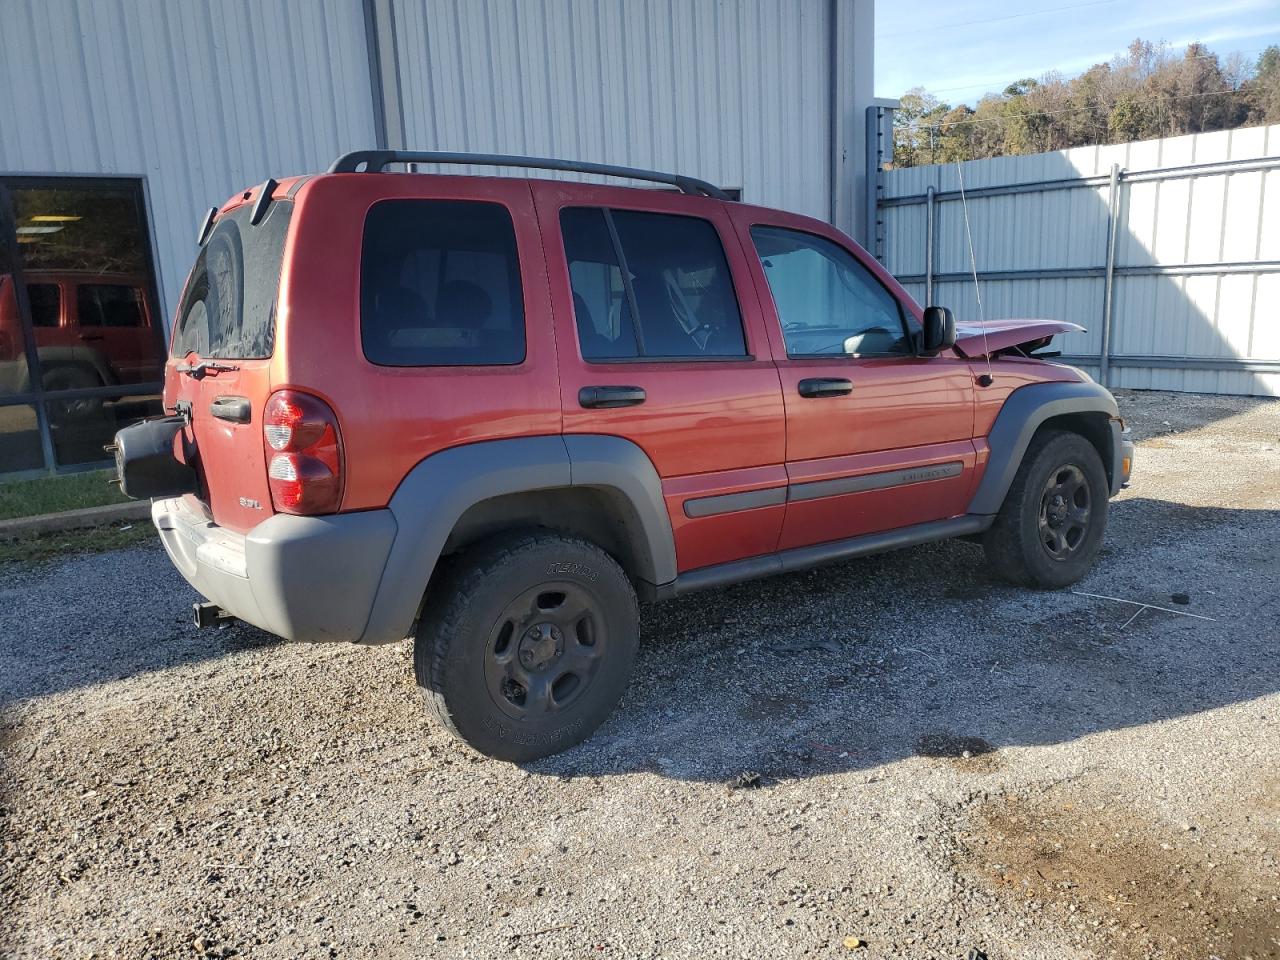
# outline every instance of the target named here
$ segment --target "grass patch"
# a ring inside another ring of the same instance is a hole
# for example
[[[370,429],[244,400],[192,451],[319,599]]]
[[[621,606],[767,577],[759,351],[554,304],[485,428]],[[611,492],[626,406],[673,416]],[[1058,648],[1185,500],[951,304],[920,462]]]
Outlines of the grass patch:
[[[94,471],[77,474],[0,483],[0,520],[41,515],[110,504],[129,502],[116,485],[106,482],[114,471]]]
[[[0,540],[0,566],[13,565],[29,565],[79,554],[105,552],[159,541],[156,533],[149,520],[122,526],[108,526],[79,530],[61,531],[15,540]]]

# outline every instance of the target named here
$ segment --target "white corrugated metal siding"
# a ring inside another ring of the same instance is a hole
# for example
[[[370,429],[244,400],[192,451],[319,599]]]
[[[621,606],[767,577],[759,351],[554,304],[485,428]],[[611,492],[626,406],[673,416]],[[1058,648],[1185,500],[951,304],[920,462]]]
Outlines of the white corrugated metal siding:
[[[0,22],[0,85],[11,111],[0,125],[0,173],[19,174],[145,175],[164,310],[171,315],[193,257],[198,216],[236,191],[268,178],[323,169],[340,153],[374,144],[374,130],[366,43],[361,0],[11,0],[5,0]]]
[[[772,0],[629,0],[625,3],[579,0],[394,0],[397,63],[404,107],[406,147],[564,157],[687,173],[723,186],[741,188],[745,200],[827,218],[829,211],[829,0],[800,0],[782,5]]]
[[[1280,362],[1280,225],[1280,168],[1121,182],[1116,243],[1112,356]],[[969,197],[968,206],[979,272],[1099,267],[1105,265],[1109,190],[1105,183],[1064,190]],[[1184,166],[1280,157],[1280,125],[1025,156],[975,161],[963,165],[965,189],[1106,176],[1116,163],[1129,175]],[[1063,337],[1064,353],[1097,357],[1101,350],[1104,280],[1092,277],[991,279],[980,282],[986,317],[1052,317],[1083,323],[1089,332]],[[1113,365],[1110,381],[1115,386],[1241,394],[1280,394],[1280,373],[1224,369],[1161,369]],[[884,207],[884,261],[895,275],[918,277],[925,272],[925,206],[915,204]],[[968,273],[970,266],[960,201],[946,200],[937,204],[935,275]],[[885,198],[956,190],[960,182],[955,164],[893,170],[882,174]],[[959,318],[977,318],[977,304],[971,279],[935,283],[933,301],[952,307]],[[1253,263],[1259,268],[1233,273],[1178,274],[1182,266]],[[1169,273],[1125,275],[1124,268],[1166,267]],[[907,287],[920,300],[925,286],[915,281]]]

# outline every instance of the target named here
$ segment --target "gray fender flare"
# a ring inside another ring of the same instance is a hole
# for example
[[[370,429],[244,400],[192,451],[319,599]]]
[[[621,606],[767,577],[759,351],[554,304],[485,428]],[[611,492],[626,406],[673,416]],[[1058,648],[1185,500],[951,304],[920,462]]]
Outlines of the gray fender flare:
[[[638,551],[642,578],[655,584],[669,583],[676,575],[674,540],[656,469],[640,447],[619,437],[591,435],[558,435],[486,441],[448,449],[427,457],[407,474],[388,505],[396,521],[397,533],[383,572],[362,642],[373,644],[399,641],[407,636],[419,611],[424,592],[448,538],[458,520],[472,506],[503,495],[580,486],[604,490],[626,501],[643,540]]]
[[[992,515],[999,511],[1035,432],[1046,420],[1066,414],[1099,413],[1113,419],[1118,416],[1118,407],[1114,398],[1107,389],[1092,381],[1077,382],[1050,382],[1027,385],[1016,390],[1007,398],[987,437],[990,450],[987,466],[968,508],[968,513]]]

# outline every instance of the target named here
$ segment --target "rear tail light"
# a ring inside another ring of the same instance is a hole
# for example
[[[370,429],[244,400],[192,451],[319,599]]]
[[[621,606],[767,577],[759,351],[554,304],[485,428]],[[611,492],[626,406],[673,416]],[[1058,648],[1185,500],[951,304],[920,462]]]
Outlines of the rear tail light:
[[[263,431],[269,486],[274,507],[279,512],[308,515],[337,512],[341,502],[343,489],[343,447],[337,418],[327,404],[312,395],[292,390],[281,390],[271,395],[266,405],[263,420]]]

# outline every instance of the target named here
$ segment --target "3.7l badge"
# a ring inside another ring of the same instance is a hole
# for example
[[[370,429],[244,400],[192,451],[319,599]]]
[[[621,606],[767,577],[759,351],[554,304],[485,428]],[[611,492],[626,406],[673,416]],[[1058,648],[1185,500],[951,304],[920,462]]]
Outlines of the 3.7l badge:
[[[260,502],[258,500],[240,496],[239,501],[240,506],[253,509],[260,510],[262,509]]]

